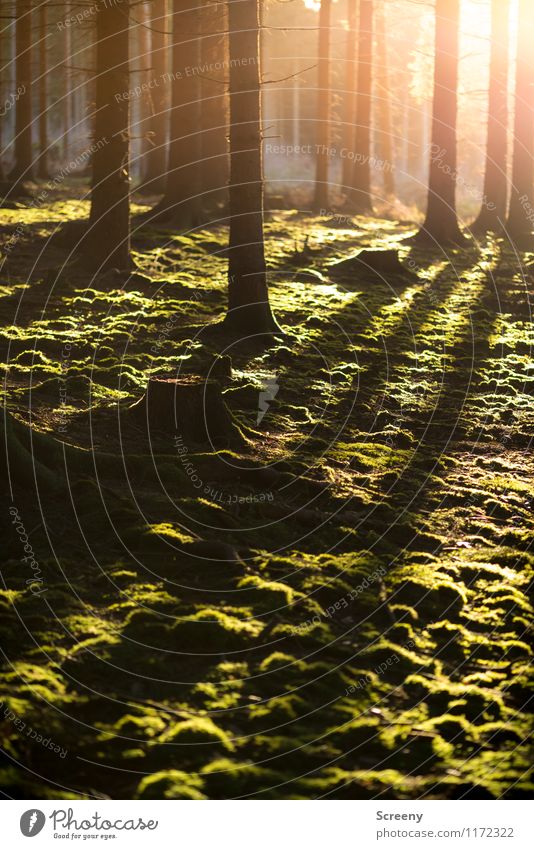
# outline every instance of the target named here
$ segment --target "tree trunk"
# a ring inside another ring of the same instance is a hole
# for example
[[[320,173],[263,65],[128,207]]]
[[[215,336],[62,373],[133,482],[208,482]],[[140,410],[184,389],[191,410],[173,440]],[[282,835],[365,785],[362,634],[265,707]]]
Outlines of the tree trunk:
[[[63,126],[62,151],[64,159],[67,160],[70,152],[70,135],[73,127],[72,98],[71,90],[72,78],[71,66],[72,62],[72,35],[70,26],[65,26],[63,46],[64,54],[64,61],[62,69],[63,77],[63,96],[62,100],[63,114]],[[73,14],[72,3],[66,1],[65,6],[65,18],[67,19]]]
[[[279,332],[269,304],[264,250],[262,149],[261,128],[260,68],[258,0],[228,0],[230,69],[230,147],[231,167],[229,191],[230,212],[229,259],[229,302],[225,325],[248,336],[267,333]]]
[[[89,242],[93,261],[100,269],[116,268],[124,270],[130,266],[129,184],[129,109],[128,92],[130,83],[129,70],[129,43],[128,8],[126,4],[99,4],[97,13],[96,94],[95,136],[94,143]]]
[[[4,145],[4,121],[0,120],[0,183],[4,183],[4,174],[5,174],[3,165]],[[4,41],[5,35],[0,30],[0,69],[4,68],[4,62],[7,67],[8,63],[4,57],[6,56],[6,52],[4,48]],[[0,72],[0,104],[5,104],[4,90],[5,92],[3,76]],[[4,187],[2,186],[0,190],[3,194]]]
[[[298,65],[298,60],[294,57],[292,64],[292,74],[294,74],[294,78],[292,82],[291,93],[291,113],[292,143],[299,146],[301,142],[301,123],[300,92],[300,83],[298,77],[299,72]]]
[[[174,0],[173,22],[172,69],[172,102],[170,124],[169,162],[165,195],[159,206],[160,217],[175,219],[183,228],[195,227],[200,221],[200,75],[199,62],[200,7],[197,0]]]
[[[316,211],[328,208],[328,173],[330,125],[330,26],[331,0],[321,0],[319,19],[318,50],[317,114],[316,151],[316,168],[313,207]]]
[[[531,44],[534,27],[534,7],[531,0],[519,0],[519,11],[515,105],[511,199],[507,224],[508,235],[513,239],[529,236],[534,226],[534,202],[533,191],[534,171],[533,158],[534,154],[533,135],[534,122],[533,115],[534,69],[531,56],[532,48]]]
[[[348,0],[348,26],[346,42],[344,110],[344,117],[343,140],[345,149],[347,153],[352,150],[355,120],[356,94],[356,38],[357,16],[357,0]],[[346,155],[342,162],[342,187],[345,192],[351,183],[352,171],[352,160]]]
[[[371,94],[373,50],[373,0],[360,0],[359,25],[357,102],[355,135],[354,140],[354,161],[352,169],[351,192],[351,206],[355,212],[363,214],[372,212],[371,177],[370,161],[371,151]]]
[[[42,3],[39,8],[39,149],[38,172],[39,179],[48,179],[48,139],[47,122],[48,118],[47,85],[47,9],[46,3]]]
[[[150,91],[149,87],[153,72],[150,68],[151,63],[149,9],[149,4],[145,2],[140,4],[137,8],[138,23],[136,29],[137,54],[135,66],[139,73],[140,84],[143,88],[142,93],[138,100],[138,129],[134,134],[139,136],[139,156],[138,171],[141,187],[144,188],[144,183],[147,167],[147,159],[150,147],[149,137],[151,114]]]
[[[395,185],[393,167],[392,132],[388,62],[384,4],[380,3],[377,9],[376,19],[377,29],[377,78],[378,100],[379,138],[380,159],[383,160],[382,173],[385,196],[392,198],[395,194]]]
[[[472,228],[482,231],[494,231],[502,229],[506,215],[507,191],[507,141],[508,119],[508,79],[509,23],[510,8],[509,0],[492,0],[491,50],[486,159],[482,208]]]
[[[16,0],[16,34],[15,38],[16,60],[16,74],[17,98],[15,102],[15,116],[14,165],[10,173],[10,182],[17,183],[33,177],[32,136],[32,91],[31,68],[31,4],[25,0]]]
[[[228,64],[228,40],[224,34],[228,27],[226,4],[221,3],[203,8],[203,37],[201,41],[201,65],[203,69],[203,77],[201,81],[202,125],[201,147],[202,151],[202,171],[201,178],[202,206],[207,214],[212,214],[215,210],[227,207],[228,201],[229,158],[228,151],[228,94],[225,80]]]
[[[423,154],[424,148],[424,127],[426,116],[426,103],[417,101],[414,97],[409,97],[405,100],[407,135],[407,140],[405,162],[401,166],[406,173],[412,178],[419,182],[422,170]]]
[[[424,224],[418,235],[418,240],[439,243],[459,243],[464,240],[458,224],[456,208],[457,152],[457,105],[459,29],[459,0],[436,0],[435,56],[432,131],[430,151],[430,166],[427,211]]]
[[[81,103],[80,111],[83,119],[80,123],[80,131],[85,139],[89,140],[89,147],[91,141],[96,138],[95,127],[96,101],[96,73],[84,75],[83,84],[78,90]],[[88,69],[96,67],[96,24],[92,18],[86,30],[87,36],[84,40],[84,49],[78,53],[77,62],[80,66]],[[76,172],[81,176],[90,178],[92,171],[92,157],[87,159],[85,164]]]
[[[151,74],[156,82],[154,86],[150,91],[152,111],[149,130],[150,134],[150,147],[146,164],[146,188],[155,193],[163,193],[165,189],[165,179],[167,160],[167,147],[168,89],[164,82],[168,69],[167,53],[168,49],[168,38],[166,33],[169,23],[167,11],[167,0],[154,0],[149,6],[149,19],[148,24],[151,30]]]

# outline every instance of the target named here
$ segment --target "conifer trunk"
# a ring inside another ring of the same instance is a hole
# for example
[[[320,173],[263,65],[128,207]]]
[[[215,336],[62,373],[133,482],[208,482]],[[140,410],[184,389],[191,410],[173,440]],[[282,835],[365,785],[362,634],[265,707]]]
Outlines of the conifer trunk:
[[[459,25],[459,0],[436,0],[434,91],[433,98],[432,133],[430,151],[430,167],[427,210],[424,224],[418,235],[419,240],[441,244],[449,242],[456,243],[463,241],[457,218],[456,204],[457,156],[457,121]]]
[[[351,193],[351,207],[355,212],[363,214],[372,212],[371,177],[370,161],[371,151],[371,94],[373,50],[373,0],[360,0],[359,23],[357,97],[356,124],[354,142],[354,163],[352,168]]]
[[[534,141],[533,137],[534,123],[534,67],[532,57],[532,36],[534,29],[534,6],[531,0],[519,0],[518,42],[517,53],[514,130],[511,197],[506,230],[512,239],[516,239],[529,236],[534,226],[534,198],[533,193],[534,171]]]
[[[4,183],[3,153],[4,155],[4,122],[0,119],[0,183]],[[0,68],[4,67],[5,58],[4,60],[5,53],[4,46],[4,34],[0,32]],[[4,83],[1,73],[0,75],[0,104],[5,103],[4,92]]]
[[[145,2],[138,5],[138,12],[139,20],[137,28],[137,56],[136,67],[139,72],[140,84],[145,87],[139,100],[138,125],[139,129],[136,135],[140,135],[139,158],[139,176],[142,187],[146,176],[148,154],[151,146],[149,139],[149,126],[151,118],[150,83],[154,72],[150,69],[151,61],[149,17],[149,3]]]
[[[263,193],[259,29],[258,0],[228,0],[230,72],[230,148],[231,166],[229,192],[230,214],[229,257],[229,291],[228,312],[224,323],[229,329],[248,335],[278,332],[279,328],[274,319],[269,305],[264,248],[263,215]]]
[[[96,105],[94,151],[92,160],[93,168],[89,240],[92,260],[100,269],[115,268],[123,270],[130,266],[129,179],[129,47],[128,8],[125,2],[119,5],[114,3],[99,4],[97,13],[96,82]]]
[[[329,193],[328,188],[329,139],[330,135],[330,25],[331,0],[321,0],[319,17],[318,52],[317,107],[316,158],[316,166],[313,207],[317,211],[328,208]]]
[[[15,9],[16,13],[15,42],[16,57],[15,64],[16,83],[15,118],[14,165],[10,173],[10,181],[16,183],[29,179],[33,176],[32,135],[32,91],[31,68],[31,4],[26,0],[17,0]]]
[[[357,16],[357,6],[358,0],[348,0],[348,27],[346,40],[345,75],[344,116],[343,141],[346,152],[352,149],[354,133],[356,96],[356,55],[357,45],[356,38]],[[342,162],[342,184],[345,192],[351,182],[352,160],[346,155]]]
[[[182,227],[193,227],[200,222],[200,72],[200,9],[199,0],[174,0],[172,48],[172,101],[170,124],[169,160],[165,194],[159,206],[161,217],[174,219]]]
[[[72,34],[70,26],[65,26],[63,30],[64,34],[63,46],[64,54],[64,62],[62,70],[63,74],[63,96],[62,100],[63,122],[63,128],[62,147],[63,157],[67,160],[70,150],[70,141],[73,124],[72,93],[71,95],[72,73],[71,69],[72,59]],[[72,2],[65,2],[65,19],[69,19],[73,13]]]
[[[492,0],[491,50],[486,159],[482,207],[473,228],[484,231],[501,229],[505,223],[507,196],[507,142],[508,120],[508,85],[509,21],[510,9],[509,0]]]
[[[42,179],[48,179],[48,156],[47,152],[48,144],[48,132],[47,127],[48,115],[47,52],[47,6],[43,2],[39,8],[39,147],[38,176]]]
[[[202,77],[201,82],[202,126],[201,149],[202,168],[201,179],[202,206],[207,215],[212,215],[215,210],[227,207],[228,201],[229,158],[228,147],[228,114],[229,110],[227,86],[224,82],[228,76],[228,40],[225,34],[228,28],[227,6],[221,2],[203,8],[203,37],[201,41],[201,57]]]
[[[162,193],[165,189],[165,178],[167,159],[167,146],[168,90],[165,81],[168,68],[167,53],[168,37],[166,33],[169,23],[167,8],[167,0],[154,0],[149,5],[148,22],[151,32],[151,47],[150,72],[156,82],[150,90],[152,116],[149,123],[150,145],[146,163],[146,180],[147,188],[156,193]]]
[[[383,161],[382,172],[383,186],[386,197],[392,198],[395,194],[395,184],[393,166],[392,128],[391,115],[388,57],[386,34],[385,9],[382,2],[376,10],[377,52],[377,81],[378,97],[379,143],[380,153],[379,158]]]

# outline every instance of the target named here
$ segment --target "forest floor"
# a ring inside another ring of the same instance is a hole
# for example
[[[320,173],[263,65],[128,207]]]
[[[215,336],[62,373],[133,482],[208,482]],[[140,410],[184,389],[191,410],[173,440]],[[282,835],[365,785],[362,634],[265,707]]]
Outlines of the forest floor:
[[[0,786],[5,795],[20,798],[523,798],[533,794],[531,724],[527,703],[531,691],[533,462],[528,450],[532,430],[531,279],[524,271],[534,255],[520,255],[495,236],[452,250],[422,250],[404,242],[415,226],[387,220],[355,219],[353,224],[287,211],[268,213],[266,232],[272,306],[288,335],[267,347],[254,340],[245,345],[199,332],[224,314],[226,299],[226,230],[215,225],[183,236],[163,227],[134,230],[133,249],[139,273],[125,283],[112,274],[89,276],[75,255],[47,241],[58,224],[87,215],[87,202],[59,197],[47,206],[2,211],[3,246],[16,233],[0,281],[1,336],[9,468],[2,519],[7,537],[2,559],[0,641],[4,650],[0,713]],[[149,376],[206,373],[213,354],[230,356],[232,370],[215,369],[239,438],[226,449],[197,444],[177,431],[148,433],[127,408],[143,395]],[[397,247],[409,273],[389,280],[333,265],[363,247]],[[52,437],[84,451],[55,446]]]

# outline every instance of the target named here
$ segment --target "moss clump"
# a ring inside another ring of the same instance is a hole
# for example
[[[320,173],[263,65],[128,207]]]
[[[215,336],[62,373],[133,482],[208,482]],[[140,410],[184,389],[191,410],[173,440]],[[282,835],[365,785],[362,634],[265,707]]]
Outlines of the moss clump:
[[[213,761],[201,769],[201,774],[210,798],[233,798],[243,796],[249,793],[259,793],[263,790],[268,790],[275,787],[280,780],[281,776],[271,769],[246,762],[233,761],[222,757]],[[265,797],[262,793],[262,798],[269,798],[269,794]]]
[[[206,798],[202,792],[203,784],[202,779],[178,770],[164,770],[145,777],[139,782],[134,798],[155,800],[160,799],[201,800]]]
[[[449,580],[438,580],[425,582],[408,579],[395,589],[392,599],[398,604],[404,604],[413,606],[419,615],[431,618],[457,615],[466,603],[466,592],[460,585]]]
[[[208,717],[196,717],[191,719],[173,724],[157,739],[158,745],[177,745],[194,748],[201,748],[214,743],[228,751],[233,751],[234,745],[229,735],[219,726]]]

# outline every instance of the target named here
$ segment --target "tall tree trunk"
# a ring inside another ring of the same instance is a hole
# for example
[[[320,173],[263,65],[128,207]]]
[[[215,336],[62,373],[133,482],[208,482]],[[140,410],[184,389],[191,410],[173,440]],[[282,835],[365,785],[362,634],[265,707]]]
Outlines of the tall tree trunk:
[[[464,238],[459,228],[456,209],[457,151],[457,107],[459,28],[459,0],[436,0],[435,59],[432,128],[428,198],[426,218],[417,239],[440,243],[460,243]]]
[[[96,138],[96,131],[95,127],[96,117],[96,73],[91,73],[85,78],[83,87],[84,97],[84,102],[83,113],[84,119],[82,131],[87,139],[92,139]],[[96,68],[97,56],[96,33],[96,25],[93,20],[90,25],[87,44],[80,60],[82,65],[87,68]],[[84,167],[80,171],[80,175],[91,177],[92,171],[92,156],[87,161]]]
[[[63,99],[62,97],[63,125],[62,150],[64,159],[68,159],[70,148],[70,141],[73,124],[72,95],[71,91],[72,81],[72,35],[70,26],[65,26],[63,46],[64,53],[63,76]],[[68,19],[73,13],[71,2],[65,2],[65,18]]]
[[[500,230],[505,223],[507,198],[507,153],[508,107],[509,18],[510,14],[509,0],[492,0],[491,50],[486,157],[482,208],[472,228],[482,231]]]
[[[345,74],[344,113],[343,142],[347,153],[352,149],[354,132],[356,99],[356,48],[357,6],[358,0],[347,0],[348,26],[346,41]],[[345,191],[351,183],[352,161],[349,157],[345,156],[342,163],[342,184]]]
[[[316,168],[313,207],[317,211],[328,208],[328,172],[330,128],[330,27],[331,0],[321,0],[319,16],[318,51],[317,109],[316,156]]]
[[[393,166],[392,127],[391,116],[389,74],[384,0],[380,1],[376,11],[377,49],[377,80],[380,158],[384,163],[382,171],[384,191],[387,197],[393,197],[395,193],[395,184]]]
[[[228,0],[230,72],[230,147],[231,167],[229,191],[230,210],[229,265],[228,269],[229,289],[228,312],[224,323],[233,330],[249,335],[279,332],[269,304],[264,247],[263,216],[263,194],[259,31],[258,0]]]
[[[167,0],[154,0],[149,5],[149,19],[148,24],[151,30],[151,73],[156,83],[150,91],[152,111],[149,130],[150,134],[150,146],[146,166],[146,188],[155,193],[162,193],[165,189],[165,177],[167,161],[168,109],[168,88],[164,83],[168,69],[168,38],[166,34],[168,23]]]
[[[531,0],[519,0],[519,10],[515,108],[511,198],[507,224],[508,234],[514,239],[528,236],[534,228],[534,201],[533,192],[534,170],[533,110],[534,86],[534,66],[532,56],[532,34],[534,30],[534,6]]]
[[[419,102],[413,97],[408,96],[405,102],[407,133],[407,141],[405,163],[401,166],[406,173],[411,177],[419,181],[422,169],[423,156],[424,146],[424,127],[426,116],[426,102]]]
[[[117,268],[124,271],[130,264],[129,182],[129,109],[128,92],[130,83],[129,68],[129,49],[128,4],[99,4],[97,13],[96,86],[96,106],[90,222],[89,242],[91,246],[93,262],[100,268]]]
[[[203,7],[203,37],[201,41],[201,65],[203,69],[203,76],[201,81],[202,127],[201,145],[202,151],[202,206],[206,213],[210,214],[215,210],[226,207],[228,202],[229,157],[228,152],[228,94],[224,79],[227,75],[228,61],[228,39],[224,34],[228,28],[227,8],[224,2]]]
[[[3,163],[4,147],[4,141],[5,137],[4,132],[4,121],[0,119],[0,183],[4,183],[4,175],[5,175]],[[0,29],[0,68],[3,69],[5,62],[6,67],[9,65],[4,44],[5,35]],[[3,74],[0,70],[0,104],[5,103],[4,90],[5,92]]]
[[[48,113],[47,91],[48,87],[47,74],[47,50],[48,46],[47,19],[47,7],[45,3],[42,3],[39,8],[39,147],[38,176],[42,179],[48,179],[48,133],[47,129]]]
[[[31,68],[31,4],[26,0],[16,0],[16,33],[15,37],[17,98],[15,102],[15,116],[14,165],[10,173],[10,180],[14,183],[31,178],[33,174],[32,139],[32,91]]]
[[[360,0],[359,23],[357,99],[356,122],[354,145],[354,160],[351,183],[352,191],[350,204],[354,211],[362,214],[372,212],[371,177],[370,159],[371,155],[371,100],[373,45],[373,0]]]
[[[173,78],[170,129],[169,162],[165,194],[159,206],[161,217],[172,217],[183,227],[191,227],[200,223],[200,75],[199,63],[200,7],[198,0],[174,0],[173,21],[172,69]]]
[[[295,145],[300,145],[301,133],[300,83],[298,77],[299,72],[297,59],[293,57],[292,68],[292,73],[294,77],[291,88],[291,131],[292,143]]]
[[[149,3],[143,2],[137,8],[138,23],[136,29],[137,56],[136,61],[136,67],[139,72],[140,85],[144,88],[138,102],[138,131],[134,133],[140,137],[138,170],[140,181],[143,186],[147,168],[147,159],[150,146],[149,135],[149,126],[151,115],[150,88],[149,87],[150,81],[153,76],[153,72],[150,68],[151,63],[149,11]]]

